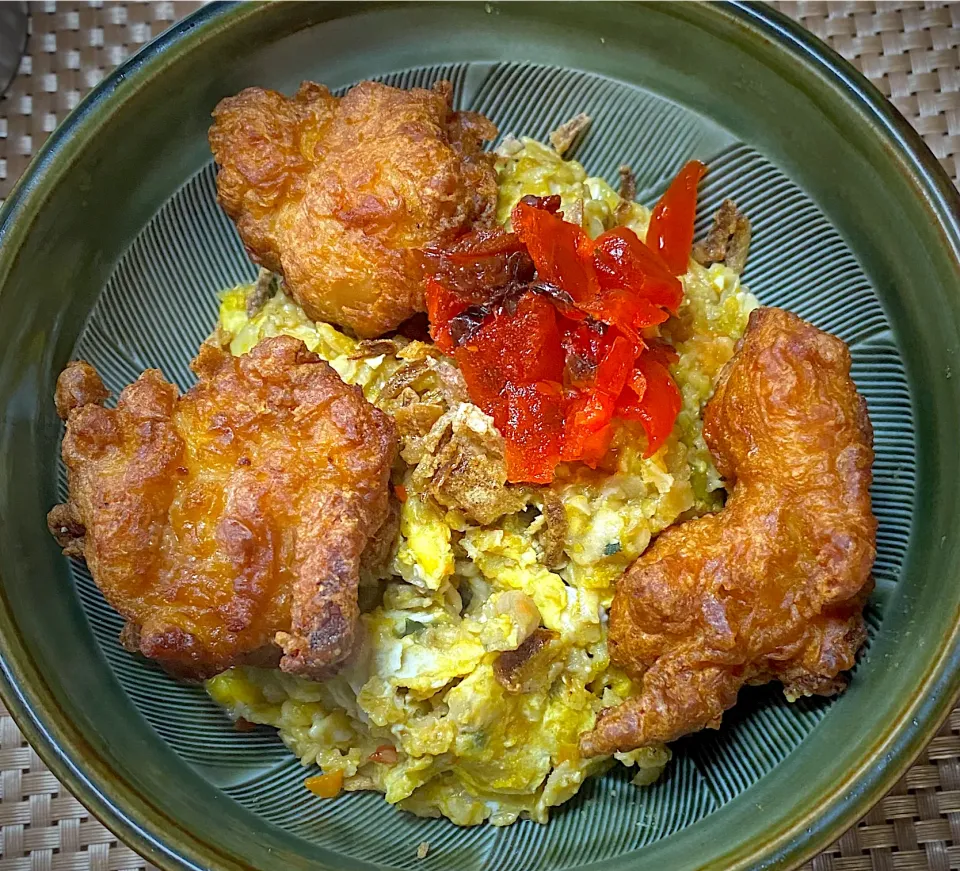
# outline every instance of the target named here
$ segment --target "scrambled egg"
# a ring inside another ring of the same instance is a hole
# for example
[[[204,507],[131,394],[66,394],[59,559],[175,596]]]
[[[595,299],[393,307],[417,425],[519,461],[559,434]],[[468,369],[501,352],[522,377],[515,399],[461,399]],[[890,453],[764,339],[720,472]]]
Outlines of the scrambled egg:
[[[393,479],[403,490],[399,535],[383,576],[364,578],[361,591],[363,645],[341,673],[316,684],[275,670],[234,669],[207,682],[208,692],[235,718],[272,725],[303,764],[342,778],[345,790],[378,790],[388,802],[423,816],[444,816],[460,825],[507,825],[522,817],[546,823],[550,809],[573,797],[585,779],[614,765],[614,758],[581,759],[577,736],[592,726],[599,709],[621,702],[632,691],[631,680],[608,661],[605,618],[617,579],[659,530],[681,519],[721,507],[722,486],[701,434],[701,411],[756,302],[722,264],[705,269],[691,262],[681,312],[663,328],[681,356],[673,371],[684,401],[673,434],[654,456],[643,459],[643,438],[627,425],[619,432],[605,464],[595,471],[576,465],[561,467],[548,493],[531,487],[520,508],[487,525],[474,524],[460,512],[442,507],[424,491],[401,459]],[[394,354],[378,353],[326,324],[310,322],[300,308],[280,291],[252,318],[245,313],[249,287],[237,287],[222,294],[219,330],[234,354],[243,354],[264,337],[285,333],[301,339],[376,404],[383,386],[404,361],[424,351],[415,341]],[[502,223],[520,196],[560,194],[566,219],[579,221],[592,236],[621,223],[644,235],[649,214],[642,205],[624,202],[602,179],[588,178],[582,166],[531,140],[521,140],[502,152],[498,164]],[[548,638],[520,691],[508,691],[495,676],[496,657],[519,646],[536,631]],[[666,746],[618,754],[615,760],[637,768],[636,784],[652,783],[670,758]],[[560,561],[546,556],[546,497],[560,503],[566,521]],[[478,407],[464,403],[456,411],[475,430],[493,423]]]

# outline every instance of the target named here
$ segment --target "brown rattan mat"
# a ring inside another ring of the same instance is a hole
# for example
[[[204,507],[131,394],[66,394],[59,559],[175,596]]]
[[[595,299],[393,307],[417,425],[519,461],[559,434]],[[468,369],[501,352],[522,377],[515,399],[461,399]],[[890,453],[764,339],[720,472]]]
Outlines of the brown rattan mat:
[[[960,3],[782,2],[775,4],[856,64],[916,127],[953,179],[960,184]],[[85,92],[132,52],[200,3],[193,2],[112,3],[93,0],[87,3],[30,2],[32,31],[19,74],[0,104],[0,198],[5,197],[36,149]],[[879,805],[806,868],[821,871],[945,871],[960,869],[960,711],[958,707],[915,765]],[[0,871],[115,871],[150,867],[95,820],[58,782],[26,743],[7,712],[0,705]]]

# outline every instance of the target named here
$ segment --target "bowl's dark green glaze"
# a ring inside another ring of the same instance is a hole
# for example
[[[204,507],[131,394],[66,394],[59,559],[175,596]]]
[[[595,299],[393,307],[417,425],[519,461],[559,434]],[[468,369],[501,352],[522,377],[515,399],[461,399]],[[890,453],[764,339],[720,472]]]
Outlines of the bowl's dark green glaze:
[[[158,209],[170,200],[174,216],[187,207],[172,194],[209,161],[205,135],[210,110],[221,97],[255,83],[291,90],[302,77],[338,85],[399,70],[464,62],[479,71],[505,61],[563,67],[644,89],[679,105],[676,115],[706,118],[698,148],[734,139],[748,144],[713,171],[750,197],[747,151],[802,193],[817,227],[832,225],[837,243],[874,303],[865,319],[857,382],[887,403],[873,406],[878,431],[903,435],[910,452],[891,450],[877,497],[892,518],[898,504],[915,507],[883,545],[899,553],[876,610],[877,631],[850,691],[827,711],[812,711],[793,748],[772,771],[720,796],[694,823],[635,851],[618,815],[595,817],[594,835],[627,845],[601,853],[568,837],[584,804],[524,839],[541,838],[539,852],[470,853],[471,840],[442,822],[423,823],[427,836],[380,850],[392,867],[412,867],[418,840],[436,844],[421,868],[569,868],[736,869],[795,866],[836,837],[886,791],[934,733],[960,688],[960,487],[960,359],[960,203],[954,188],[908,124],[847,64],[795,26],[762,6],[678,4],[318,4],[207,6],[156,40],[107,79],[52,136],[0,213],[0,692],[27,736],[59,777],[124,840],[157,864],[170,869],[357,869],[374,867],[360,843],[384,838],[387,808],[371,810],[365,826],[338,834],[337,804],[325,806],[325,838],[302,837],[271,820],[253,800],[240,799],[199,760],[173,750],[189,743],[188,725],[171,738],[129,690],[141,664],[117,670],[90,628],[97,607],[78,580],[79,597],[45,528],[44,515],[56,498],[56,453],[60,431],[51,400],[55,377],[72,352],[107,278]],[[811,311],[840,311],[849,274],[790,295]],[[765,279],[762,262],[755,267],[761,298],[777,300],[776,274]],[[871,348],[892,349],[896,365],[871,367]],[[843,309],[841,334],[858,337],[857,311]],[[780,203],[772,187],[763,207],[797,209],[799,193]],[[121,276],[106,296],[134,292],[140,285]],[[179,313],[172,311],[163,328],[175,344]],[[756,237],[774,233],[775,220],[760,219]],[[620,801],[644,802],[643,793],[621,793]],[[183,247],[203,251],[204,240],[190,237]],[[902,373],[899,384],[884,384],[886,371]],[[126,335],[134,362],[139,335]],[[763,729],[751,754],[763,756]],[[785,251],[801,235],[776,241]],[[204,191],[202,176],[189,190]]]

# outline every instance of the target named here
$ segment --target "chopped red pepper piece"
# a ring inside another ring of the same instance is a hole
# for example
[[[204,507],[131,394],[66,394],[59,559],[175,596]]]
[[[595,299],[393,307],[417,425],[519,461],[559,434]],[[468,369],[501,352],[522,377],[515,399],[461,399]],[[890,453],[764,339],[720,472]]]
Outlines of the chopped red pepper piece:
[[[599,286],[593,265],[591,240],[582,229],[545,208],[539,208],[522,200],[512,211],[513,231],[526,246],[536,268],[540,280],[562,287],[577,305],[593,302],[599,294]]]
[[[564,442],[561,460],[566,462],[575,461],[582,462],[592,468],[596,468],[607,453],[614,434],[614,427],[609,424],[596,431],[576,428],[574,424],[568,422],[564,435]]]
[[[481,259],[499,255],[525,251],[525,245],[516,235],[499,228],[491,230],[480,230],[463,237],[442,252],[444,257],[458,263],[470,263]]]
[[[680,392],[665,366],[648,354],[637,358],[634,375],[617,402],[616,414],[626,419],[638,420],[644,428],[648,442],[644,456],[649,457],[660,447],[670,434],[682,404]]]
[[[549,301],[542,296],[528,292],[521,297],[513,314],[505,309],[488,317],[479,328],[462,346],[497,375],[502,385],[508,381],[523,384],[539,381],[560,381],[562,377],[563,359],[560,334],[557,328],[556,311]],[[484,381],[490,381],[489,375],[484,375]]]
[[[660,257],[648,248],[632,230],[621,227],[606,232],[595,240],[595,264],[601,287],[605,289],[626,288],[641,296],[654,306],[661,306],[675,314],[681,302],[683,289],[680,282],[668,269]]]
[[[600,362],[596,370],[595,383],[597,390],[601,391],[613,399],[618,397],[629,378],[640,349],[636,344],[621,336],[617,336],[613,340],[604,357]]]
[[[572,400],[567,410],[561,459],[565,461],[582,461],[594,468],[606,453],[613,435],[612,421],[614,413],[615,399],[599,389]]]
[[[607,324],[614,325],[631,337],[639,340],[639,330],[665,322],[669,316],[669,312],[635,295],[632,291],[616,289],[607,292],[603,298],[602,305],[591,307],[590,311],[593,316]]]
[[[494,417],[499,427],[506,414],[503,392],[508,382],[521,385],[542,381],[559,383],[563,376],[564,357],[555,309],[545,297],[527,292],[520,299],[513,314],[504,309],[488,316],[476,332],[459,347],[454,352],[472,399],[484,411]]]
[[[554,470],[560,459],[563,440],[564,412],[564,400],[558,384],[538,383],[525,385],[506,384],[503,394],[503,410],[494,418],[504,437],[506,445],[505,453],[508,479],[512,481],[524,481],[534,483],[548,483],[553,480]]]
[[[459,347],[453,354],[464,378],[472,401],[486,413],[499,420],[497,411],[500,404],[500,393],[504,386],[504,381],[497,368],[491,369],[485,357],[472,353],[469,348]]]
[[[596,371],[610,341],[605,335],[606,331],[605,325],[594,322],[575,322],[565,321],[562,325],[562,343],[565,356],[564,383],[569,387],[588,387],[594,384]]]
[[[698,182],[707,170],[703,163],[694,160],[687,163],[673,181],[654,208],[647,231],[646,245],[659,255],[674,275],[681,275],[687,272],[692,248]]]
[[[576,430],[596,432],[609,424],[613,417],[616,398],[596,389],[576,399],[570,405],[567,416],[567,420]]]
[[[667,368],[678,356],[667,342],[646,336],[680,307],[683,286],[676,276],[686,270],[692,240],[697,181],[705,168],[692,161],[658,203],[646,246],[630,229],[619,227],[592,241],[580,227],[562,220],[559,197],[525,198],[513,210],[514,234],[499,230],[474,232],[443,251],[428,252],[427,305],[434,342],[458,361],[472,400],[492,417],[505,438],[508,480],[548,484],[559,461],[579,461],[596,468],[610,450],[616,417],[640,421],[647,435],[647,457],[656,451],[669,435],[681,405],[681,396]]]
[[[458,295],[449,290],[435,278],[429,278],[427,283],[425,296],[430,327],[430,335],[438,347],[446,353],[450,353],[454,350],[455,344],[450,334],[449,325],[451,320],[469,307]]]

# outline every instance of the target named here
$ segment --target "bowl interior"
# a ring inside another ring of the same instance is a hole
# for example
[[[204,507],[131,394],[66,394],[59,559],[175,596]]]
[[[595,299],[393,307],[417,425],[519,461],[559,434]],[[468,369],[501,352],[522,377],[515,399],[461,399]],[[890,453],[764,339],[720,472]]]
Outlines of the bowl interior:
[[[922,361],[937,330],[956,337],[956,302],[934,328],[922,314],[934,304],[935,255],[905,271],[903,256],[920,257],[926,243],[916,218],[908,222],[915,194],[903,178],[891,178],[885,217],[855,185],[879,179],[865,150],[876,135],[849,112],[846,132],[832,118],[825,95],[758,58],[759,46],[724,36],[714,13],[610,8],[543,15],[524,6],[258,12],[209,37],[206,59],[244,59],[206,68],[200,53],[173,52],[164,77],[154,76],[138,106],[151,114],[135,132],[120,135],[107,114],[87,155],[77,150],[72,175],[52,195],[68,213],[49,205],[27,226],[23,246],[36,260],[16,263],[0,300],[4,360],[3,595],[17,627],[17,641],[50,692],[42,728],[69,721],[71,733],[56,736],[109,802],[131,787],[151,804],[136,820],[184,861],[260,867],[282,860],[287,866],[559,870],[602,862],[626,867],[641,859],[674,856],[699,863],[718,836],[734,843],[778,831],[815,806],[819,791],[852,772],[853,748],[846,763],[834,751],[838,741],[877,745],[935,653],[912,633],[923,620],[946,636],[959,597],[948,587],[957,554],[943,545],[952,526],[941,479],[943,392],[956,385],[929,386],[945,361]],[[306,773],[269,730],[238,733],[200,688],[177,684],[154,666],[123,651],[116,642],[121,620],[109,609],[83,566],[61,558],[44,533],[43,514],[66,491],[51,400],[53,380],[71,357],[90,360],[114,393],[148,367],[158,367],[184,390],[193,380],[187,365],[216,320],[217,290],[252,278],[254,271],[215,197],[214,173],[203,142],[208,112],[220,97],[254,83],[291,92],[302,77],[343,88],[363,77],[407,87],[446,78],[454,82],[457,105],[486,113],[503,132],[544,139],[552,128],[581,110],[594,118],[574,154],[591,173],[613,180],[627,162],[637,174],[639,199],[652,203],[683,161],[696,157],[710,166],[700,194],[700,231],[724,198],[734,198],[754,225],[745,282],[763,303],[786,307],[850,343],[854,378],[867,399],[876,434],[873,499],[878,521],[877,589],[867,612],[871,635],[850,692],[836,701],[786,702],[775,688],[742,692],[723,728],[678,743],[664,778],[650,787],[633,788],[622,770],[587,783],[547,826],[465,829],[396,812],[374,794],[352,794],[330,803],[314,799],[301,785]],[[940,575],[918,563],[918,530],[912,528],[917,504],[929,506],[930,529],[947,562]],[[792,95],[797,102],[779,127],[771,99]],[[179,113],[163,102],[172,90],[183,94]],[[731,838],[730,822],[755,818]],[[421,842],[431,845],[426,859],[416,857]],[[665,52],[663,40],[687,46]]]
[[[910,527],[915,489],[914,432],[907,379],[888,316],[853,253],[812,200],[771,161],[706,118],[639,87],[588,72],[519,62],[449,64],[381,75],[390,85],[427,87],[440,78],[454,82],[459,106],[485,113],[504,131],[545,139],[550,130],[582,110],[595,121],[573,155],[592,173],[614,179],[622,162],[636,170],[639,198],[651,205],[685,161],[697,157],[709,165],[699,210],[702,233],[724,197],[733,197],[753,221],[755,244],[743,279],[763,303],[789,308],[850,343],[858,386],[866,396],[876,428],[876,479],[873,494],[880,525],[876,576],[879,587],[868,612],[872,631],[882,625],[883,593],[898,579]],[[268,728],[238,733],[201,688],[176,683],[148,661],[132,657],[116,644],[122,621],[103,600],[82,563],[71,562],[69,570],[106,662],[133,705],[164,741],[202,777],[271,824],[348,857],[398,867],[419,866],[415,846],[430,841],[435,862],[444,863],[455,848],[461,869],[501,869],[509,856],[523,869],[568,868],[629,853],[697,821],[748,789],[791,752],[830,710],[831,702],[806,700],[790,705],[774,687],[749,692],[720,732],[708,732],[683,742],[663,779],[643,789],[632,788],[625,768],[586,783],[577,799],[558,811],[548,827],[524,821],[501,832],[487,826],[462,831],[445,821],[424,821],[388,808],[378,794],[352,794],[334,802],[317,801],[302,785],[307,773]],[[217,205],[213,166],[210,162],[165,203],[123,254],[80,334],[73,356],[93,362],[114,395],[146,368],[158,368],[185,390],[193,381],[188,364],[216,321],[217,291],[256,276],[232,225]],[[372,834],[360,841],[351,835],[360,829]],[[61,463],[60,496],[66,492]]]

